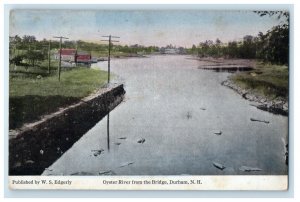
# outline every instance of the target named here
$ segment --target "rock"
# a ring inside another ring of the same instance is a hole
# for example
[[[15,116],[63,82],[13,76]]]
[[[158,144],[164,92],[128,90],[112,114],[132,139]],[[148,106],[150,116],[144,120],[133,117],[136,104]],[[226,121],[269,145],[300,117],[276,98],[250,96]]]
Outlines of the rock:
[[[282,108],[284,109],[282,110],[288,111],[288,103],[286,103],[288,102],[284,103]]]
[[[116,173],[111,170],[107,170],[109,171],[101,171],[100,170],[99,175],[115,175]]]
[[[128,166],[133,164],[135,162],[128,162],[123,164],[119,167],[123,167]]]
[[[17,167],[21,167],[22,163],[21,165],[21,162],[16,162],[18,163],[15,163],[14,167],[17,168]]]
[[[141,139],[136,142],[139,143],[143,144],[145,141],[144,137],[143,139],[142,137]]]
[[[215,131],[214,134],[219,135],[223,134],[222,133],[222,131]]]
[[[24,163],[29,164],[33,164],[36,163],[32,160],[28,160]]]
[[[245,172],[257,171],[261,171],[263,170],[259,168],[244,166],[242,166],[238,169]]]
[[[261,120],[256,119],[252,118],[250,118],[251,121],[262,122],[268,124],[269,124],[269,121]]]
[[[219,163],[213,162],[214,167],[219,168],[217,169],[224,170],[226,167],[225,166]]]
[[[94,173],[84,172],[78,172],[70,174],[71,175],[84,176],[94,176]]]
[[[97,156],[99,155],[105,150],[101,149],[99,150],[93,150],[91,151],[95,153],[92,155]]]

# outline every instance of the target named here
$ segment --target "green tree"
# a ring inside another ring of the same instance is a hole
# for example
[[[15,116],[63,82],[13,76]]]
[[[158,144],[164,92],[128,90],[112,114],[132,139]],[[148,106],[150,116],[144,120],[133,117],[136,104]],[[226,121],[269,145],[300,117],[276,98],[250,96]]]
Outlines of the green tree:
[[[36,62],[37,61],[41,61],[45,59],[45,58],[44,54],[40,51],[30,50],[29,51],[28,50],[24,56],[23,54],[24,59],[27,59],[32,66],[34,67]]]
[[[259,33],[258,37],[259,39],[258,45],[259,47],[258,57],[266,61],[273,63],[284,64],[288,64],[289,62],[289,13],[286,11],[253,11],[258,14],[262,17],[267,15],[270,16],[277,16],[277,19],[280,20],[280,24],[276,26],[275,26],[270,30],[268,30],[266,34]]]

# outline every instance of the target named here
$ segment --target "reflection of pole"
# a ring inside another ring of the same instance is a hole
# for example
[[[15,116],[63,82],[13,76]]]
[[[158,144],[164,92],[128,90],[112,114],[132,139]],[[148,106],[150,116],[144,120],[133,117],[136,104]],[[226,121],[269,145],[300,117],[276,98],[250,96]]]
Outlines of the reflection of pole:
[[[52,37],[55,38],[59,38],[60,40],[60,44],[59,48],[60,50],[59,59],[58,74],[58,78],[60,82],[61,65],[61,59],[62,45],[62,39],[65,38],[63,39],[68,39],[68,38],[61,36],[57,37]]]
[[[110,60],[111,46],[111,35],[109,35],[109,47],[108,62],[108,83],[110,83]]]
[[[100,40],[103,41],[107,41],[109,42],[108,47],[108,83],[110,83],[110,58],[111,52],[112,42],[120,42],[118,41],[111,40],[111,38],[119,38],[121,37],[114,36],[108,35],[110,36],[101,36],[103,37],[107,37],[110,39],[106,40]]]
[[[109,112],[107,115],[107,144],[108,152],[110,149],[110,145],[109,132]]]

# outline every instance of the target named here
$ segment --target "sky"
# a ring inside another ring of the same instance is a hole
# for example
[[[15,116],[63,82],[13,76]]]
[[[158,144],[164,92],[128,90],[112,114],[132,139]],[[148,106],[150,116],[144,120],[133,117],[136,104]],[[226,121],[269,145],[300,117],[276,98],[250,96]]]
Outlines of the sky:
[[[242,39],[246,35],[256,35],[260,32],[264,33],[281,22],[275,17],[266,16],[262,17],[251,11],[240,10],[137,10],[53,10],[49,9],[43,10],[23,10],[19,9],[10,11],[10,29],[9,36],[20,35],[34,35],[38,39],[53,39],[53,36],[64,36],[69,38],[69,40],[80,40],[98,42],[103,39],[101,36],[110,34],[121,37],[119,40],[121,45],[129,45],[138,44],[148,46],[152,45],[163,46],[170,44],[178,46],[188,47],[206,40],[211,40],[215,41],[217,37],[223,42]]]

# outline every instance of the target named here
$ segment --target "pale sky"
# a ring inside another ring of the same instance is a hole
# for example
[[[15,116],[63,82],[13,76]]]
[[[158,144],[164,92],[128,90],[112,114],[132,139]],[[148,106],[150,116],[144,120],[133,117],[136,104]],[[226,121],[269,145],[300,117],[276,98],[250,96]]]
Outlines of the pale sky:
[[[223,42],[241,39],[244,35],[257,35],[260,31],[264,33],[275,25],[281,22],[275,17],[271,17],[267,16],[261,17],[251,11],[226,10],[222,11],[218,10],[134,10],[54,10],[47,10],[13,10],[10,14],[10,36],[19,35],[34,35],[39,39],[53,39],[52,36],[63,36],[67,37],[71,40],[100,41],[102,35],[110,35],[120,36],[120,44],[127,45],[139,44],[148,46],[151,45],[164,46],[168,44],[172,44],[178,46],[189,47],[202,41],[219,39]]]

